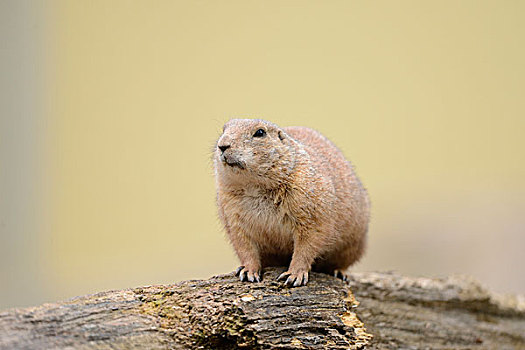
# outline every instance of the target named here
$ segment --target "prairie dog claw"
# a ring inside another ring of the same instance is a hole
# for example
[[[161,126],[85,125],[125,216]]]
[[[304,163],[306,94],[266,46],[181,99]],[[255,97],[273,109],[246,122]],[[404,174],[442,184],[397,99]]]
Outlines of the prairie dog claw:
[[[308,271],[302,271],[295,273],[289,272],[291,271],[287,271],[283,273],[276,279],[278,280],[282,280],[286,279],[284,283],[287,286],[292,287],[305,286],[308,282],[309,278],[309,274]]]
[[[247,268],[244,266],[240,266],[235,270],[235,274],[237,277],[238,275],[241,282],[247,281],[252,282],[261,282],[262,280],[261,275],[262,275],[260,271],[258,270],[251,270]]]
[[[335,271],[334,269],[334,277],[338,278],[344,281],[344,282],[348,282],[350,279],[349,275],[348,275],[340,270],[336,269]]]

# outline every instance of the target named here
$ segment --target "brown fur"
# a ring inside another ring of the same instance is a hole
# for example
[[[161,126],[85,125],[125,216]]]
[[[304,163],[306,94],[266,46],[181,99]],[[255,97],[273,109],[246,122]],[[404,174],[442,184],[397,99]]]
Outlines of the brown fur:
[[[345,269],[358,260],[364,254],[369,217],[369,200],[366,192],[353,170],[352,166],[332,143],[316,131],[305,127],[281,127],[263,120],[233,119],[224,126],[224,130],[217,143],[214,158],[219,214],[231,242],[241,262],[240,278],[252,281],[260,280],[262,267],[289,264],[289,269],[281,277],[287,277],[286,284],[297,286],[307,284],[310,269],[333,274]],[[267,132],[263,137],[253,137],[258,128]],[[219,147],[226,148],[223,153]]]

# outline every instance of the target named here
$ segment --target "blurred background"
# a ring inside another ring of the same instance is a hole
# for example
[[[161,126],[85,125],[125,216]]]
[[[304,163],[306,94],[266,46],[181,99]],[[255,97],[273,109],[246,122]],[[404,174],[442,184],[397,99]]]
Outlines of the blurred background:
[[[217,220],[211,150],[224,122],[233,117],[264,118],[283,126],[303,125],[318,129],[336,143],[353,162],[371,197],[373,206],[368,254],[353,270],[395,270],[409,275],[442,276],[467,273],[497,292],[525,293],[524,255],[525,247],[525,2],[519,1],[266,1],[53,1],[1,0],[0,11],[0,308],[31,305],[98,291],[208,277],[232,271],[238,263]]]

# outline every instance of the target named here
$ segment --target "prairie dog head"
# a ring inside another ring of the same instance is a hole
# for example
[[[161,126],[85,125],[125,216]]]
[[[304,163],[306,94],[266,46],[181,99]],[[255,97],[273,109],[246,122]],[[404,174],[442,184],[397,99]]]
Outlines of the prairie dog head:
[[[293,143],[289,136],[278,126],[267,121],[256,119],[232,119],[224,125],[223,132],[217,142],[214,157],[215,170],[218,176],[233,182],[258,179],[262,182],[272,182],[290,174],[294,166]]]

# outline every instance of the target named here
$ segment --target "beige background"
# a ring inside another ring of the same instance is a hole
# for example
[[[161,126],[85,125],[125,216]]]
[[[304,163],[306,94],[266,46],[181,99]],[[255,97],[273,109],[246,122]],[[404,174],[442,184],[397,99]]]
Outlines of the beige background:
[[[10,1],[1,2],[2,42],[1,82],[0,245],[0,308],[34,304],[102,290],[199,278],[233,270],[238,263],[222,232],[216,215],[211,150],[224,122],[232,117],[260,117],[282,125],[306,125],[317,129],[333,140],[355,164],[371,195],[373,206],[369,251],[356,270],[395,270],[409,274],[441,276],[457,273],[470,274],[497,291],[525,293],[523,254],[525,246],[525,98],[525,3],[520,1],[325,1]]]

